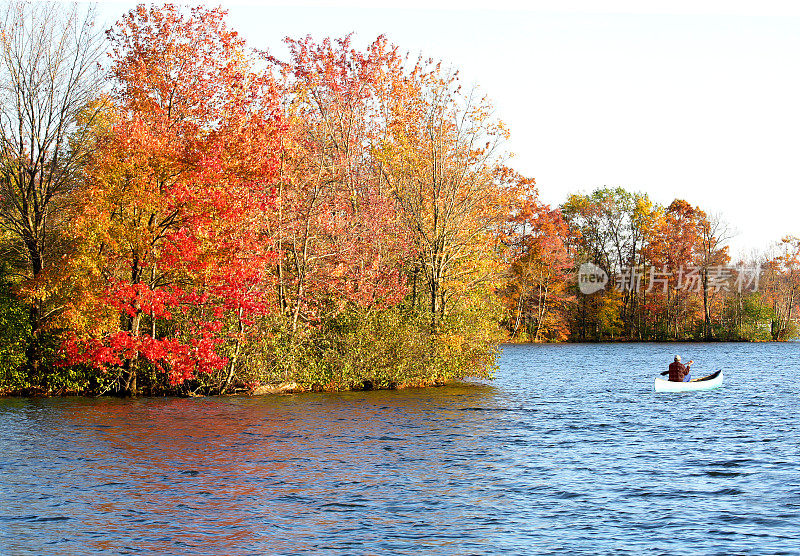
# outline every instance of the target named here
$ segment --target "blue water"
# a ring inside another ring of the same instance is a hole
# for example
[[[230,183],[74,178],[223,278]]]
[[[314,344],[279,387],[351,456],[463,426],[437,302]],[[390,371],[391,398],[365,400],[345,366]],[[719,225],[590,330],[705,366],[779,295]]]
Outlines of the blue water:
[[[800,343],[781,344],[653,344],[505,346],[497,379],[493,383],[419,390],[242,398],[103,400],[69,399],[0,399],[0,554],[546,554],[800,554],[800,380]],[[723,367],[726,385],[717,391],[683,394],[654,394],[653,379],[677,353],[696,362],[692,375]]]

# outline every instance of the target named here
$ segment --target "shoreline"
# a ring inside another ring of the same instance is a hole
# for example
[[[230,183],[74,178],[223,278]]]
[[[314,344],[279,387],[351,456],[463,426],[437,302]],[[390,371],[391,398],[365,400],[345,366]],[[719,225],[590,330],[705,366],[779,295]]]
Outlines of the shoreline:
[[[249,391],[243,388],[223,394],[199,394],[191,391],[187,392],[140,393],[135,395],[126,394],[108,393],[96,395],[84,392],[48,392],[32,389],[8,392],[0,392],[0,399],[11,398],[45,399],[54,398],[121,399],[164,398],[168,397],[179,398],[255,397],[295,395],[293,394],[359,392],[376,391],[392,391],[412,389],[437,388],[468,383],[461,379],[443,379],[441,380],[426,380],[415,383],[403,384],[388,388],[378,388],[368,387],[344,389],[326,389],[313,385],[306,387],[294,381],[262,385],[256,387]]]
[[[107,393],[95,394],[88,392],[59,390],[54,392],[34,388],[30,388],[13,391],[0,391],[0,398],[25,398],[34,399],[75,397],[86,398],[102,398],[111,399],[168,397],[185,398],[218,397],[222,396],[245,397],[280,396],[309,393],[327,393],[360,392],[376,390],[401,390],[417,388],[435,388],[464,383],[466,376],[459,379],[425,379],[408,383],[396,384],[389,387],[377,388],[373,386],[372,381],[366,379],[361,387],[341,389],[327,385],[315,384],[305,385],[295,381],[285,381],[277,383],[261,384],[252,387],[242,384],[225,394],[214,393],[202,394],[192,391],[176,391],[144,392],[133,395],[117,393]],[[505,346],[603,345],[638,344],[720,344],[724,343],[741,344],[785,344],[796,343],[800,340],[641,340],[618,339],[597,341],[529,342],[506,340],[497,345],[501,349]]]

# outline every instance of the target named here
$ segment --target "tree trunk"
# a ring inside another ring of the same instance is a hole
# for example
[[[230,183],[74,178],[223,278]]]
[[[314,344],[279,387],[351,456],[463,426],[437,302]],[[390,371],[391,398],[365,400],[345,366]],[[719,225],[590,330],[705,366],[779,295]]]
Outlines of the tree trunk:
[[[224,382],[220,390],[220,395],[224,395],[232,380],[241,350],[241,339],[244,329],[244,325],[242,319],[243,310],[240,306],[238,310],[238,328],[239,336],[236,341],[236,348],[230,363],[228,372]]]
[[[704,339],[713,339],[713,332],[712,332],[708,298],[708,272],[706,268],[704,268],[702,277],[703,289],[704,320]]]
[[[41,324],[41,317],[42,313],[41,300],[37,297],[32,300],[28,309],[28,315],[31,332],[25,351],[26,359],[25,368],[29,383],[35,383],[41,362],[40,336],[39,331]],[[40,276],[43,269],[44,261],[37,242],[34,238],[25,241],[31,265],[34,282]]]
[[[438,280],[434,277],[431,281],[430,288],[431,298],[430,296],[431,308],[431,327],[432,331],[436,331],[438,308]]]
[[[522,314],[523,302],[524,296],[522,291],[520,291],[518,297],[517,309],[516,313],[515,322],[513,328],[511,332],[512,338],[516,337],[520,325],[522,320]]]
[[[417,283],[419,271],[419,268],[416,263],[412,272],[412,292],[411,309],[413,314],[416,307],[417,295]]]
[[[138,354],[130,358],[126,359],[123,366],[124,372],[125,382],[122,393],[124,395],[137,395],[137,368]],[[124,321],[127,325],[128,331],[133,337],[138,337],[141,323],[141,312],[137,302],[135,308],[136,312],[133,317],[123,316]],[[138,284],[141,280],[142,270],[138,253],[134,253],[131,268],[131,284]]]

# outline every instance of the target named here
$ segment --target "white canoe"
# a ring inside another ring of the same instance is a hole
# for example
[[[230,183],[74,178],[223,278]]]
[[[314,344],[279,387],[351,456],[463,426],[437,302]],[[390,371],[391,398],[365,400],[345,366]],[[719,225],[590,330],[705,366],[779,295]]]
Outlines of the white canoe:
[[[723,372],[720,370],[712,374],[701,378],[691,380],[690,382],[673,382],[657,377],[655,379],[655,392],[678,392],[701,391],[714,389],[723,385]]]

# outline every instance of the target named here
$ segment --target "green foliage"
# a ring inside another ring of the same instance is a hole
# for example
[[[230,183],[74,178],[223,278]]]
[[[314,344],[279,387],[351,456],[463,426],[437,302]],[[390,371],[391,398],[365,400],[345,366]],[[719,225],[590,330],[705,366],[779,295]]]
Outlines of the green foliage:
[[[436,331],[432,332],[427,311],[411,311],[406,305],[380,310],[350,306],[336,316],[316,324],[300,327],[294,335],[280,318],[265,318],[257,328],[269,330],[251,338],[243,347],[236,373],[236,381],[242,385],[293,383],[306,390],[324,390],[379,389],[434,385],[466,377],[492,378],[498,342],[502,339],[497,322],[498,306],[493,296],[476,295],[465,296],[439,322]]]
[[[771,340],[770,326],[774,316],[774,310],[761,292],[750,292],[752,293],[731,295],[727,300],[723,311],[722,322],[714,325],[714,337],[720,340],[737,341],[767,341]]]
[[[34,390],[54,395],[75,394],[83,394],[98,391],[103,381],[104,375],[100,374],[94,369],[84,366],[48,366],[39,378],[37,386]]]
[[[739,339],[743,339],[753,341],[766,341],[771,339],[770,335],[769,324],[773,314],[773,310],[762,298],[760,294],[756,293],[744,297],[742,301],[741,316],[737,332]]]
[[[6,264],[0,265],[0,393],[26,393],[30,392],[63,394],[70,393],[84,393],[92,390],[98,380],[93,369],[82,367],[63,367],[58,365],[59,357],[60,336],[57,332],[41,330],[35,337],[32,333],[28,306],[18,299],[14,293]],[[34,354],[34,359],[39,363],[33,368],[26,364],[29,354]]]
[[[26,360],[25,353],[26,347],[30,341],[31,331],[27,308],[16,298],[11,289],[11,284],[8,279],[6,264],[1,264],[0,269],[0,392],[6,392],[18,390],[27,386],[27,377],[23,367]]]

